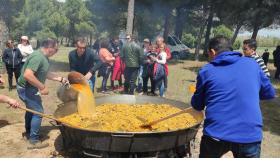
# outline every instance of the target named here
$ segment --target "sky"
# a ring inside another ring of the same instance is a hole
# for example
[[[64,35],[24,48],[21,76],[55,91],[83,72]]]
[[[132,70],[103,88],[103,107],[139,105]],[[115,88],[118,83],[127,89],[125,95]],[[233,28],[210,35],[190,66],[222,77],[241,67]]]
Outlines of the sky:
[[[259,30],[258,35],[258,36],[271,37],[275,37],[280,38],[280,28],[278,29],[263,29]],[[252,32],[244,31],[246,32],[239,33],[238,36],[251,36],[252,34]]]

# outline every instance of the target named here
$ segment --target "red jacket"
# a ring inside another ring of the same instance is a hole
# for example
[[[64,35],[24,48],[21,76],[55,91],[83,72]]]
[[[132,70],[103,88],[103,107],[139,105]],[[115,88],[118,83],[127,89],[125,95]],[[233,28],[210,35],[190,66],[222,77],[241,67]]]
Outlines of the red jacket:
[[[167,55],[167,59],[166,57],[167,61],[171,59],[171,55],[170,48],[166,46],[165,51]],[[160,53],[160,49],[158,47],[156,50],[157,53]]]

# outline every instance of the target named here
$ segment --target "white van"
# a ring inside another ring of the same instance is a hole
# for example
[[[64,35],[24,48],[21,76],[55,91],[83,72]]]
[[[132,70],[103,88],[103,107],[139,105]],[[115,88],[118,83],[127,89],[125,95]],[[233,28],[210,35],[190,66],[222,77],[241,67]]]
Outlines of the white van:
[[[170,49],[171,53],[172,59],[186,59],[190,53],[189,51],[189,47],[188,47],[184,44],[174,35],[169,35],[167,40],[167,44]]]

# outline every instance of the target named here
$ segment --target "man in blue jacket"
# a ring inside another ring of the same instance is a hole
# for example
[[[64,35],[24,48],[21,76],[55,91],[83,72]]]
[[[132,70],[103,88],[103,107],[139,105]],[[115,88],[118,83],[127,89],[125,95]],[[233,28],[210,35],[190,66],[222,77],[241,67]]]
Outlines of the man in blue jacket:
[[[275,91],[269,79],[262,70],[255,60],[251,58],[242,57],[241,53],[231,51],[231,44],[227,38],[221,36],[211,39],[209,46],[209,51],[210,63],[205,66],[198,72],[196,90],[191,101],[193,108],[200,111],[205,109],[205,113],[206,117],[204,123],[203,135],[200,146],[200,158],[215,158],[220,157],[228,151],[232,151],[235,158],[259,158],[260,154],[262,137],[262,117],[260,107],[260,99],[272,99],[275,95]]]
[[[89,82],[90,88],[91,86],[92,91],[94,91],[95,83],[95,72],[101,67],[102,63],[100,60],[98,55],[94,53],[91,49],[86,47],[86,42],[84,38],[78,38],[75,45],[76,47],[76,49],[70,52],[68,57],[69,59],[70,72],[71,71],[76,71],[84,75],[85,77]]]

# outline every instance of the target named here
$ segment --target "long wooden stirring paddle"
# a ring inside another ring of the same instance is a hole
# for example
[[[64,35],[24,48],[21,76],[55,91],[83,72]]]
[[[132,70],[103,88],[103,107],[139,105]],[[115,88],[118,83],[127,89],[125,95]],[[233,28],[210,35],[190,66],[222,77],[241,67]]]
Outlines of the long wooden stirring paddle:
[[[165,120],[175,117],[184,113],[191,112],[193,111],[193,108],[189,107],[190,108],[186,108],[178,112],[162,118],[148,123],[144,124],[139,127],[144,128],[152,129],[152,125],[154,125]]]
[[[64,122],[56,118],[51,115],[49,115],[39,112],[33,110],[20,106],[18,108],[25,111],[38,115],[42,117],[44,117],[58,122],[69,125],[69,123]]]

